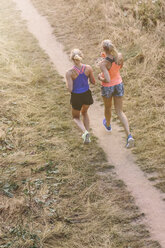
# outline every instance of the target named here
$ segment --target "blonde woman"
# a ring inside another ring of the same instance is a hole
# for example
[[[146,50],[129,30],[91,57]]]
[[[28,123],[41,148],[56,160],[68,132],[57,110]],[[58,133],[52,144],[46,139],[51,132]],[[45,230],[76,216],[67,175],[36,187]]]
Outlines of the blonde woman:
[[[103,55],[104,59],[99,63],[99,67],[100,67],[102,73],[98,74],[98,78],[101,82],[101,92],[104,103],[104,109],[105,119],[103,120],[103,124],[107,131],[110,132],[112,131],[111,124],[111,116],[112,100],[113,98],[114,102],[115,110],[120,120],[124,127],[127,136],[127,140],[126,147],[130,148],[134,146],[134,140],[130,132],[128,121],[126,116],[123,112],[123,103],[124,87],[120,73],[120,69],[121,69],[123,65],[123,61],[122,54],[117,51],[115,47],[110,40],[104,40],[102,43]]]
[[[82,137],[85,144],[86,144],[90,142],[89,128],[89,119],[88,114],[87,112],[90,105],[93,104],[93,100],[91,92],[89,88],[88,78],[90,82],[90,83],[95,84],[95,79],[93,73],[92,67],[89,65],[82,64],[83,55],[81,51],[78,49],[73,49],[71,52],[70,57],[73,62],[73,67],[69,70],[66,73],[66,85],[68,89],[71,94],[71,97],[70,102],[72,106],[72,115],[73,119],[77,125],[82,131],[83,132]],[[80,115],[81,113],[82,115],[82,120],[81,122]]]

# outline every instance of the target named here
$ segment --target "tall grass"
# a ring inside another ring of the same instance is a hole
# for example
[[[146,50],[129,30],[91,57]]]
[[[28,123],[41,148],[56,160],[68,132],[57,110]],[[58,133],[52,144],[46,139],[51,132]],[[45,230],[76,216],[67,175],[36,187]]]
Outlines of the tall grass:
[[[20,13],[15,10],[12,1],[1,0],[0,5],[1,58],[0,77],[1,86],[0,91],[1,96],[0,113],[1,118],[0,143],[0,232],[0,248],[10,247],[14,248],[79,247],[114,247],[144,247],[155,248],[160,246],[156,243],[150,240],[148,232],[143,224],[143,216],[135,205],[132,198],[121,181],[117,179],[112,166],[107,164],[105,155],[97,143],[96,137],[92,137],[93,141],[89,146],[84,146],[80,138],[80,133],[72,123],[69,102],[69,95],[61,78],[54,70],[47,56],[39,47],[38,43],[26,29],[26,25],[20,18]]]

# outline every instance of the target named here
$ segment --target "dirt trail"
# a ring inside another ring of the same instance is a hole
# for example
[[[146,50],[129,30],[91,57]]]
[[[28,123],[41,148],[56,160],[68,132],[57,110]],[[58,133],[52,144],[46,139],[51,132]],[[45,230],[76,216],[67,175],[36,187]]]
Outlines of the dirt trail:
[[[165,196],[155,189],[144,174],[135,163],[135,159],[130,150],[126,150],[125,145],[125,141],[120,130],[122,130],[117,124],[112,122],[112,126],[113,130],[110,134],[106,132],[102,126],[103,108],[96,100],[94,104],[90,109],[90,117],[91,127],[95,136],[98,137],[101,146],[107,155],[109,163],[115,166],[115,170],[119,177],[119,178],[123,180],[134,197],[137,205],[146,216],[146,223],[149,228],[152,238],[156,240],[161,244],[162,248],[165,248],[165,205],[163,201],[163,196]],[[17,4],[17,8],[21,10],[22,18],[26,20],[29,31],[38,39],[40,45],[49,56],[58,71],[63,77],[67,69],[71,67],[68,57],[63,51],[63,47],[52,34],[53,30],[49,24],[45,17],[40,16],[29,0],[12,0]]]

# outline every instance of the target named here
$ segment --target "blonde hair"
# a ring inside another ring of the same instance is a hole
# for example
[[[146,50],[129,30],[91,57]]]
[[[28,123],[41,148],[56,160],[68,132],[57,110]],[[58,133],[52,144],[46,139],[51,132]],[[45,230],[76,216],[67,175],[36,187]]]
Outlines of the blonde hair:
[[[83,53],[78,49],[73,49],[70,54],[70,59],[73,60],[77,60],[82,61],[83,57]]]
[[[103,40],[102,42],[102,46],[105,51],[110,53],[114,58],[116,63],[118,64],[119,59],[118,52],[116,48],[111,41],[111,40],[106,39],[108,40]]]

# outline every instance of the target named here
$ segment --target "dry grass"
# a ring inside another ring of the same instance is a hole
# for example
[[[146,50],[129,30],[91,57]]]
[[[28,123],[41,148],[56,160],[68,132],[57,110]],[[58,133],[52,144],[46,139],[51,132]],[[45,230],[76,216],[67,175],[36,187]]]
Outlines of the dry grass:
[[[0,248],[48,248],[55,247],[62,248],[85,247],[98,248],[102,247],[109,248],[156,248],[160,247],[156,242],[150,241],[148,232],[143,224],[143,214],[137,209],[132,198],[121,181],[117,179],[112,166],[107,164],[105,155],[94,137],[90,146],[84,146],[80,138],[80,134],[72,122],[69,103],[69,95],[66,90],[64,83],[54,70],[46,55],[39,47],[37,42],[28,32],[25,25],[20,19],[19,13],[15,11],[12,1],[1,0],[0,5],[1,61],[0,74],[1,86],[0,90],[1,98],[0,113],[1,119],[0,144],[0,224]],[[107,176],[98,172],[100,171],[107,171]]]
[[[151,1],[151,0],[144,1],[122,0],[118,1],[94,0],[90,1],[70,0],[57,1],[49,0],[40,1],[38,0],[32,0],[35,6],[47,17],[54,28],[54,32],[57,37],[65,46],[68,53],[73,47],[78,47],[83,50],[86,60],[85,62],[90,63],[94,68],[96,59],[100,56],[100,44],[103,39],[110,38],[116,45],[119,50],[123,53],[125,60],[125,64],[122,73],[123,80],[125,84],[125,98],[124,109],[130,121],[132,132],[136,140],[136,146],[134,151],[137,155],[137,161],[139,165],[144,171],[149,173],[156,172],[155,185],[165,193],[165,135],[165,108],[164,87],[165,79],[164,75],[165,65],[165,41],[164,36],[165,30],[164,26],[165,16],[165,2],[162,0]],[[100,90],[99,84],[95,91],[99,99]],[[99,69],[95,68],[96,75]]]

